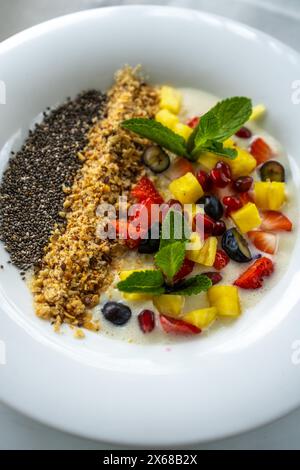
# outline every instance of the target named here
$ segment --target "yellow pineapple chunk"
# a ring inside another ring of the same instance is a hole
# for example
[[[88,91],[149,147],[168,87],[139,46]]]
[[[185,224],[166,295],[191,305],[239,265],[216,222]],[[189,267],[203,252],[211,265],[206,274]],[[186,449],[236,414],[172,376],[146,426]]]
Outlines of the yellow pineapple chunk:
[[[217,309],[214,307],[209,307],[207,308],[206,308],[195,310],[187,314],[183,317],[183,320],[201,329],[207,328],[209,326],[214,322],[217,316]]]
[[[174,126],[173,131],[182,137],[186,140],[188,140],[193,131],[193,129],[185,124],[179,123]]]
[[[234,222],[238,228],[242,233],[246,233],[252,230],[257,228],[261,225],[262,221],[261,217],[260,217],[258,209],[254,203],[249,202],[239,210],[235,212],[231,213],[231,217]]]
[[[209,237],[204,243],[204,245],[199,247],[198,249],[188,250],[186,254],[187,258],[199,264],[211,267],[214,264],[217,250],[218,241],[216,237]]]
[[[277,211],[281,208],[285,201],[285,183],[281,182],[256,182],[254,186],[254,197],[256,205],[261,209],[266,210],[272,210]]]
[[[160,91],[160,108],[169,110],[170,111],[175,114],[178,114],[181,108],[182,102],[182,96],[180,92],[174,88],[167,86],[163,86]]]
[[[143,301],[152,300],[153,296],[151,294],[139,293],[124,293],[123,291],[122,295],[125,300],[132,301]],[[123,281],[127,279],[132,273],[143,271],[142,269],[137,269],[135,270],[130,270],[122,271],[119,273],[119,277],[121,281]]]
[[[202,197],[204,193],[202,188],[200,184],[194,175],[190,171],[183,176],[172,181],[170,185],[169,184],[169,189],[176,199],[183,204],[191,204],[195,203],[198,199]]]
[[[181,315],[185,302],[185,297],[178,295],[162,295],[158,296],[153,296],[153,303],[156,308],[161,314],[165,314],[175,318]]]
[[[254,121],[252,120],[257,120],[261,118],[265,115],[266,111],[266,107],[262,104],[257,104],[259,105],[254,106],[252,110],[252,113],[249,120]]]
[[[238,288],[235,286],[217,286],[219,285],[211,287],[208,291],[208,296],[209,302],[211,306],[216,308],[219,316],[232,317],[238,317],[241,313],[241,309],[238,291]]]
[[[172,113],[166,109],[161,109],[156,115],[155,119],[163,125],[173,130],[178,123],[179,123],[179,119],[178,116]]]

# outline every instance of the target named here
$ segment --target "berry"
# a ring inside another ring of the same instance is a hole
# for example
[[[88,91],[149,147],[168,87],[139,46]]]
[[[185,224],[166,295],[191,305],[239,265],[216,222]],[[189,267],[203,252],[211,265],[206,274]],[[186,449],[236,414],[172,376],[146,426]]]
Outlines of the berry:
[[[252,137],[252,133],[251,130],[246,127],[240,127],[242,128],[238,130],[235,135],[240,138],[244,139],[248,139]]]
[[[174,278],[174,281],[175,283],[183,279],[193,271],[195,264],[194,262],[186,258],[185,259],[183,265],[180,270],[176,275]]]
[[[211,235],[213,232],[215,224],[215,221],[205,214],[196,214],[193,221],[193,229],[196,230],[200,233],[203,231],[205,236],[206,235]]]
[[[142,177],[141,179],[133,189],[130,194],[137,199],[140,203],[144,202],[147,198],[151,203],[156,204],[161,204],[164,202],[163,199],[156,189],[154,185],[150,179],[146,177]]]
[[[246,289],[256,289],[262,287],[263,283],[263,278],[271,275],[274,270],[274,266],[272,261],[268,258],[262,257],[256,261],[233,283],[237,286]]]
[[[223,216],[224,210],[222,205],[219,199],[215,196],[210,195],[206,195],[201,198],[197,201],[197,204],[201,204],[204,206],[204,210],[205,214],[215,220],[219,220]]]
[[[203,170],[200,170],[196,175],[197,178],[204,192],[209,192],[212,188],[213,184],[211,179],[208,173]]]
[[[206,276],[211,280],[213,286],[219,283],[223,278],[221,274],[217,272],[204,272],[206,273],[201,273]]]
[[[103,314],[106,319],[107,320],[117,326],[121,326],[127,323],[131,317],[132,314],[131,309],[127,306],[121,303],[113,302],[108,302],[103,306],[102,311]]]
[[[223,235],[223,234],[226,230],[226,225],[224,221],[222,220],[215,222],[214,227],[212,233],[213,236],[219,236]]]
[[[224,269],[227,265],[229,263],[230,259],[226,253],[223,250],[219,249],[216,254],[214,265],[214,268],[218,270],[220,270]]]
[[[240,263],[250,262],[253,258],[248,246],[248,243],[236,228],[231,228],[225,232],[222,238],[222,247],[226,254],[233,260]]]
[[[190,118],[187,122],[187,125],[193,129],[196,128],[199,123],[200,119],[199,117],[192,117],[194,118]]]
[[[270,231],[291,231],[293,226],[291,221],[285,215],[280,212],[274,211],[266,211],[262,213],[262,217],[263,221],[261,225],[261,230]]]
[[[233,189],[239,193],[243,193],[247,192],[251,189],[253,182],[253,178],[249,176],[243,176],[245,177],[240,177],[233,182]]]
[[[271,158],[273,154],[273,152],[269,145],[261,138],[257,138],[251,145],[250,149],[250,153],[253,155],[256,160],[259,166],[262,162],[263,163]]]
[[[223,198],[223,203],[227,208],[226,214],[228,215],[232,212],[234,212],[240,209],[243,205],[241,201],[238,197],[232,196],[227,196]]]
[[[250,194],[251,193],[245,192],[247,193],[241,193],[239,194],[239,198],[243,206],[245,205],[249,202],[253,202],[252,198]]]
[[[269,232],[262,231],[258,230],[259,231],[251,231],[247,234],[249,238],[257,249],[261,251],[272,255],[276,253],[278,244],[278,237],[276,234]]]
[[[148,333],[152,332],[155,327],[155,316],[153,311],[149,310],[144,310],[138,315],[138,319],[139,325],[143,333]]]
[[[193,325],[183,321],[170,317],[164,315],[160,315],[160,319],[161,325],[166,334],[171,334],[169,333],[176,334],[184,334],[188,335],[193,334],[199,334],[201,333],[201,329]]]
[[[210,175],[210,177],[214,185],[218,188],[223,188],[227,186],[231,181],[231,170],[229,166],[229,165],[224,162],[221,161],[216,164],[215,168],[211,170]]]

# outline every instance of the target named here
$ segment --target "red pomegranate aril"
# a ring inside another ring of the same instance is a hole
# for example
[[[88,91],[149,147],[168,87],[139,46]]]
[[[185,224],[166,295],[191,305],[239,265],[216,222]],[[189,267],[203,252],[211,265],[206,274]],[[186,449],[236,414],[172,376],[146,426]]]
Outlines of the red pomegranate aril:
[[[220,270],[224,269],[226,267],[230,260],[229,256],[223,250],[219,249],[218,248],[216,255],[214,266],[215,269]]]
[[[219,272],[206,272],[202,274],[206,276],[211,280],[213,286],[214,285],[215,285],[222,281],[223,277],[222,276]]]
[[[229,166],[225,163],[221,161],[216,164],[215,168],[211,170],[210,175],[210,177],[214,185],[218,188],[225,188],[230,182],[231,184],[231,170]]]
[[[240,177],[233,182],[233,189],[235,190],[239,193],[243,193],[247,192],[251,189],[253,182],[253,178],[249,176],[243,176],[245,177]]]
[[[192,118],[187,121],[187,125],[193,129],[196,128],[199,123],[200,119],[199,117],[194,117]]]
[[[154,313],[150,310],[143,310],[138,316],[138,320],[140,327],[143,332],[144,333],[148,333],[152,332],[155,327],[155,317]]]
[[[244,139],[248,139],[252,137],[252,133],[250,129],[246,127],[243,127],[237,131],[235,135],[240,138]]]
[[[228,196],[223,198],[223,203],[228,209],[227,211],[228,213],[236,211],[240,209],[243,205],[241,201],[238,197],[234,196]]]
[[[231,169],[229,165],[226,163],[222,161],[219,161],[216,165],[216,167],[215,168],[221,171],[226,178],[228,178],[229,182],[231,181],[232,177]]]
[[[193,228],[195,231],[197,227],[199,232],[202,232],[203,229],[205,235],[211,235],[213,232],[215,224],[215,221],[207,215],[205,214],[196,214],[194,218],[193,224]]]
[[[212,233],[213,236],[219,236],[223,235],[226,230],[226,226],[224,221],[222,220],[220,220],[215,222],[214,227]]]
[[[209,192],[212,188],[213,184],[211,179],[208,173],[203,170],[200,170],[197,174],[196,176],[204,192]]]

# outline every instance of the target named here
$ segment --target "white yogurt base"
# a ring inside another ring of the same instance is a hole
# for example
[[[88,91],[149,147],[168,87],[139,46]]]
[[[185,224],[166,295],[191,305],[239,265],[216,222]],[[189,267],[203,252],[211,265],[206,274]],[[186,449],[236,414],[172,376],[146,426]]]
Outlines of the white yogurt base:
[[[140,330],[137,319],[138,314],[145,309],[149,309],[157,313],[152,301],[134,302],[125,301],[120,292],[113,286],[119,281],[117,273],[115,283],[101,298],[101,303],[95,308],[94,313],[95,318],[100,320],[101,328],[101,333],[113,338],[135,343],[158,343],[169,344],[183,339],[175,335],[167,335],[162,330],[157,316],[156,327],[151,334],[143,334]],[[263,288],[255,290],[247,290],[239,289],[242,311],[242,315],[247,315],[247,311],[260,301],[267,291],[273,289],[283,275],[290,258],[290,254],[295,244],[297,213],[296,203],[292,196],[295,189],[287,156],[280,144],[275,138],[266,133],[258,124],[250,122],[246,125],[253,132],[253,137],[249,140],[233,137],[239,146],[245,148],[258,136],[263,137],[277,153],[276,160],[282,163],[286,171],[287,202],[281,211],[288,216],[293,223],[294,228],[292,232],[278,232],[279,244],[277,253],[273,256],[267,255],[274,261],[275,271],[269,278],[265,279]],[[183,107],[180,117],[182,122],[186,122],[188,118],[203,114],[216,104],[219,98],[200,90],[185,88],[180,89],[183,96]],[[126,303],[132,309],[132,319],[124,326],[118,327],[105,320],[101,312],[101,308],[106,302],[112,300]],[[129,252],[121,262],[120,270],[152,268],[152,256],[138,255],[134,252]],[[231,285],[250,264],[242,264],[231,261],[222,272],[223,279],[220,284]],[[206,293],[186,298],[184,312],[186,313],[192,310],[209,306]],[[164,174],[158,176],[156,182],[157,187],[163,194],[166,200],[172,197],[167,188],[170,181]],[[205,331],[201,335],[212,334],[214,329],[222,327],[231,321],[239,321],[237,320],[218,319],[210,329]],[[194,268],[193,275],[202,272],[215,271],[215,268],[199,267]],[[261,253],[250,243],[251,253]],[[251,175],[255,179],[260,180],[255,170]],[[226,187],[223,194],[226,195]],[[225,223],[228,225],[228,218]],[[197,338],[201,340],[201,336]]]

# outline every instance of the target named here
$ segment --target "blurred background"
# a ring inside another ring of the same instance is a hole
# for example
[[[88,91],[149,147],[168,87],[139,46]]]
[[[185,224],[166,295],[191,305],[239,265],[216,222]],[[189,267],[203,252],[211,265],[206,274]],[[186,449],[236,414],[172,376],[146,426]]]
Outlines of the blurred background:
[[[300,51],[300,0],[170,0],[163,1],[149,0],[12,0],[0,0],[0,41],[24,29],[46,20],[65,14],[86,9],[124,4],[157,4],[193,8],[229,17],[264,31],[274,36]],[[114,447],[74,437],[39,424],[0,404],[0,449],[114,449]],[[218,442],[198,446],[197,449],[300,449],[300,409],[290,415],[270,425],[246,434]]]

